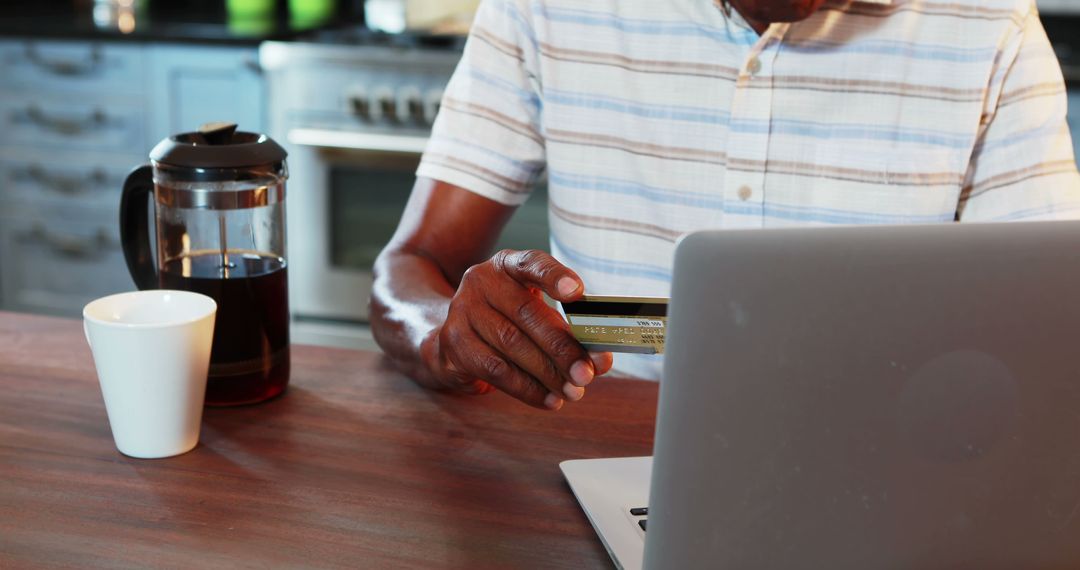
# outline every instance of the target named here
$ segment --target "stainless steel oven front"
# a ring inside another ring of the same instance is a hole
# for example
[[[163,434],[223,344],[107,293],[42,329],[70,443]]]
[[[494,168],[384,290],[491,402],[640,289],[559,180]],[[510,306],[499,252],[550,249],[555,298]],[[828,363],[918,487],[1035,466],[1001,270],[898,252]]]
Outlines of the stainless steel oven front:
[[[291,178],[288,199],[290,299],[293,315],[293,335],[297,342],[373,348],[367,323],[373,261],[394,232],[415,180],[415,174],[445,87],[461,53],[452,51],[269,42],[261,47],[261,59],[269,81],[271,134],[288,147]],[[499,247],[548,249],[547,202],[545,189],[539,187],[527,204],[519,208],[500,241]]]

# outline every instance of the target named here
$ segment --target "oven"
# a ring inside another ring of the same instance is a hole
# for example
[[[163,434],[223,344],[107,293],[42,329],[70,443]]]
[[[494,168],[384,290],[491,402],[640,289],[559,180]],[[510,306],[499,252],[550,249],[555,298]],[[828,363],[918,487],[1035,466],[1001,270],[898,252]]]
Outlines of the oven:
[[[1061,64],[1068,91],[1068,122],[1073,138],[1077,158],[1080,163],[1080,38],[1080,3],[1075,0],[1039,0],[1038,4],[1043,24]]]
[[[415,181],[415,174],[445,87],[460,56],[460,50],[284,43],[270,42],[262,45],[260,58],[267,75],[270,100],[270,134],[289,150],[288,245],[290,303],[293,314],[293,337],[296,342],[362,348],[374,348],[367,322],[374,260],[393,234]],[[497,247],[548,249],[547,198],[543,188],[538,188],[528,202],[517,209]]]

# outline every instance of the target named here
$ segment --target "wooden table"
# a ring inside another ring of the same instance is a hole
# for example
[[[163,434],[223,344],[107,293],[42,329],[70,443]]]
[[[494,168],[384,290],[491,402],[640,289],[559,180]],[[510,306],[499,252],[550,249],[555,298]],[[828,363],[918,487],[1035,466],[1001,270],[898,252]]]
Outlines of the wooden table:
[[[0,568],[58,566],[211,568],[215,567],[606,567],[610,561],[560,473],[557,462],[572,458],[650,454],[658,387],[654,383],[598,378],[584,400],[557,413],[535,411],[504,396],[462,397],[425,391],[388,368],[378,353],[294,346],[291,388],[283,397],[257,406],[205,410],[200,445],[188,454],[163,460],[131,460],[115,450],[89,350],[78,321],[0,313]]]

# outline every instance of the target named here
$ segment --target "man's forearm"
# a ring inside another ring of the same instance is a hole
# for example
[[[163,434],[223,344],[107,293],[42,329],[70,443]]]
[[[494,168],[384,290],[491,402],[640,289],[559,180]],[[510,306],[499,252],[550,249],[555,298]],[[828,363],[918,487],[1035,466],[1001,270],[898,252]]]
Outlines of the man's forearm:
[[[398,368],[422,384],[433,385],[430,371],[424,364],[421,352],[422,342],[445,321],[450,301],[455,290],[435,262],[419,253],[400,248],[388,248],[379,257],[375,265],[375,278],[371,303],[372,328],[376,341]]]

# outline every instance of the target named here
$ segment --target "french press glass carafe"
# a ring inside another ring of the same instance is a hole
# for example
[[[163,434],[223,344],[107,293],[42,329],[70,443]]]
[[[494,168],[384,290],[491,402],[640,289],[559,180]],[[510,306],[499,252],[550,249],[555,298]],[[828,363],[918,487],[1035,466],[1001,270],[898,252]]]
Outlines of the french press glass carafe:
[[[126,180],[121,201],[120,223],[122,245],[129,270],[139,289],[176,289],[198,292],[212,297],[218,305],[206,396],[206,405],[237,405],[262,401],[283,392],[289,380],[289,320],[285,250],[285,184],[287,174],[285,149],[265,135],[236,131],[236,125],[219,123],[204,126],[199,131],[172,136],[160,142],[150,153],[151,163],[135,169]],[[152,193],[156,223],[156,262],[153,255],[147,208]]]

